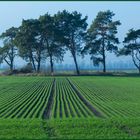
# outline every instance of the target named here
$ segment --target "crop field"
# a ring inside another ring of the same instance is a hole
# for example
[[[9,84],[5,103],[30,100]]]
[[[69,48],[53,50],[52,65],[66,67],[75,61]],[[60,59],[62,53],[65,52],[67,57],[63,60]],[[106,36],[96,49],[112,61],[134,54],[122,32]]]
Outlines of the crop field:
[[[106,117],[136,117],[140,115],[140,88],[139,84],[140,80],[139,78],[121,78],[117,77],[113,78],[108,77],[100,78],[87,78],[83,77],[85,78],[71,78],[72,81],[76,87],[84,97],[88,100]]]
[[[13,138],[17,139],[20,138],[31,139],[38,138],[36,139],[57,138],[125,138],[140,138],[140,131],[139,127],[140,123],[140,77],[119,77],[95,76],[91,77],[87,76],[72,77],[36,77],[4,76],[0,78],[0,139]],[[23,132],[24,128],[28,129]]]

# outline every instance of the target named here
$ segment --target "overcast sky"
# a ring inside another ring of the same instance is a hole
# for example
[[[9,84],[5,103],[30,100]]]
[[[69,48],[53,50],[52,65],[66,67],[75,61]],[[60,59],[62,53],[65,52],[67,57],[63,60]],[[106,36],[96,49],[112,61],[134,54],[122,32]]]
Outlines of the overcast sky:
[[[41,15],[42,15],[48,12],[51,14],[54,14],[65,9],[69,11],[72,11],[77,10],[77,11],[82,13],[84,17],[85,15],[89,16],[87,21],[90,26],[91,23],[94,19],[99,11],[104,11],[109,9],[115,13],[114,20],[119,20],[122,24],[118,29],[118,34],[117,36],[119,37],[120,41],[122,41],[129,29],[133,28],[135,29],[139,29],[140,27],[140,16],[139,18],[140,12],[140,2],[46,2],[41,2],[37,1],[39,2],[0,2],[0,34],[6,30],[7,29],[13,26],[16,27],[20,26],[21,24],[22,19],[37,18]],[[121,61],[127,61],[131,59],[128,57],[124,57],[116,58],[115,56],[111,54],[112,55],[109,54],[107,58],[108,62],[117,61],[123,60]],[[73,59],[69,57],[71,55],[67,53],[65,56],[65,60],[64,63],[73,63]],[[86,57],[83,61],[87,62],[88,64],[89,60],[89,57]],[[123,45],[121,44],[118,46],[120,47]],[[81,61],[80,57],[78,61]]]

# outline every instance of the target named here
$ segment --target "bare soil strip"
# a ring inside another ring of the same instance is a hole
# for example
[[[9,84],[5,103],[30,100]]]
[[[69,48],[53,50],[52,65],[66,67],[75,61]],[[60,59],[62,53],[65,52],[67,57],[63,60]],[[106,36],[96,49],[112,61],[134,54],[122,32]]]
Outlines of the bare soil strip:
[[[48,103],[44,111],[43,115],[43,119],[49,119],[50,117],[53,104],[54,100],[55,86],[55,81],[56,81],[54,78],[53,83],[50,95],[48,101]]]
[[[103,119],[104,116],[92,106],[93,105],[89,103],[81,94],[71,81],[67,78],[66,78],[73,89],[77,94],[78,96],[87,107],[91,110],[94,115],[98,117],[102,117]]]
[[[58,104],[57,97],[58,99],[57,95],[58,96],[56,93],[56,99],[55,97],[56,103],[55,104],[54,115],[53,115],[55,119],[57,116],[57,110]]]

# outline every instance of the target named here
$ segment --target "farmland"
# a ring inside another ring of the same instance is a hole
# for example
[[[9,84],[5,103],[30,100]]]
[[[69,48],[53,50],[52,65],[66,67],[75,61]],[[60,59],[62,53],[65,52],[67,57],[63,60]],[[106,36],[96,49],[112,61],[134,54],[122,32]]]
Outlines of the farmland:
[[[140,130],[138,126],[140,125],[140,117],[139,119],[140,111],[140,85],[139,87],[140,79],[137,77],[114,77],[96,76],[90,77],[86,76],[76,77],[38,77],[34,77],[7,76],[3,77],[0,77],[0,139],[5,138],[23,138],[32,139],[36,138],[40,139],[49,138],[114,138],[140,138]],[[23,132],[24,128],[28,129]]]

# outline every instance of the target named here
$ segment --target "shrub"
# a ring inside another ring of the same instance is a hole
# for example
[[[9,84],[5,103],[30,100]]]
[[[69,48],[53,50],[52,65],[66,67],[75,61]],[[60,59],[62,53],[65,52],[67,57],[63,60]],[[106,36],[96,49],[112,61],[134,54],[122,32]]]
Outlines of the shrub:
[[[29,63],[18,71],[21,73],[32,73],[33,72],[33,68],[31,63]]]

